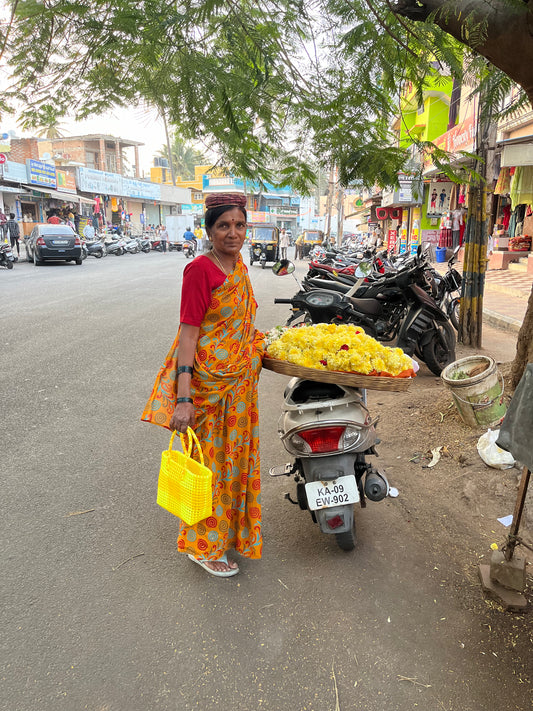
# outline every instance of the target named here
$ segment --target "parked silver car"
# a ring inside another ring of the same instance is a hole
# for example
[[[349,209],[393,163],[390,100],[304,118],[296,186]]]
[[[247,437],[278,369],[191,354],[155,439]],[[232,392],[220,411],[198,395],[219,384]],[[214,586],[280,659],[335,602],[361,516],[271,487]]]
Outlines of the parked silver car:
[[[33,229],[31,233],[24,237],[27,257],[28,261],[33,262],[37,267],[45,261],[73,261],[80,266],[83,262],[81,242],[79,237],[69,225],[55,224],[38,224]]]

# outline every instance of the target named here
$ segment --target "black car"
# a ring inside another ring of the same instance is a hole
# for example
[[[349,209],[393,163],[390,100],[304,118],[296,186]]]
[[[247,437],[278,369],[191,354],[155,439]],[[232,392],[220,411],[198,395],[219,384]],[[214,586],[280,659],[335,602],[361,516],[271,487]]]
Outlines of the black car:
[[[55,224],[37,224],[30,234],[24,238],[27,257],[28,261],[33,262],[37,267],[45,261],[74,261],[79,265],[83,264],[81,243],[79,237],[69,225]]]

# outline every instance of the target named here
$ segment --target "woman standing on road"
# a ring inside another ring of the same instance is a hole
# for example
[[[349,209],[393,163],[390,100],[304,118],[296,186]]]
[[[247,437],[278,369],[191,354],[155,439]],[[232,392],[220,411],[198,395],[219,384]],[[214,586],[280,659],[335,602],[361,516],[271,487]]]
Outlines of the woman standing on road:
[[[188,425],[194,429],[202,446],[206,465],[213,471],[213,492],[212,515],[190,527],[181,522],[177,548],[212,575],[227,577],[240,572],[236,562],[227,560],[227,551],[233,548],[244,557],[259,559],[262,551],[257,393],[257,385],[264,349],[263,336],[254,326],[256,303],[246,268],[240,254],[246,234],[246,197],[238,194],[213,194],[206,198],[205,227],[213,248],[207,254],[196,257],[184,270],[178,334],[156,381],[141,419],[180,432],[186,432]]]

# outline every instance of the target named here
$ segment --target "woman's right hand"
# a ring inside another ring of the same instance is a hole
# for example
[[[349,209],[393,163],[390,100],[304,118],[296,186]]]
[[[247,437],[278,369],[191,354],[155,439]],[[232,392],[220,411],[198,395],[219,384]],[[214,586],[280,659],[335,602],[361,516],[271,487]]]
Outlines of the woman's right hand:
[[[175,430],[178,432],[185,433],[188,427],[195,429],[196,420],[195,419],[195,411],[193,403],[177,403],[169,424],[171,431]]]

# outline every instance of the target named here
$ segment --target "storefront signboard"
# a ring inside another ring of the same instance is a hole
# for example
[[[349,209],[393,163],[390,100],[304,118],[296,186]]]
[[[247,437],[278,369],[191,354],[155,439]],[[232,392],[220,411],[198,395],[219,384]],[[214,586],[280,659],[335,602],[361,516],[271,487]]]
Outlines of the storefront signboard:
[[[387,248],[389,252],[395,252],[396,250],[397,238],[397,231],[392,229],[388,230]]]
[[[27,177],[27,184],[38,186],[54,189],[57,187],[56,169],[54,165],[31,159],[27,159],[26,163]]]
[[[122,176],[112,173],[84,167],[78,167],[77,185],[80,191],[106,195],[122,195]]]
[[[76,184],[75,177],[68,172],[56,169],[57,179],[57,190],[63,192],[76,192]]]
[[[121,194],[127,197],[154,200],[161,200],[161,188],[160,184],[147,182],[130,178],[122,177],[122,188],[123,192]]]
[[[472,152],[475,148],[476,130],[476,120],[474,108],[472,112],[467,115],[462,122],[445,133],[433,141],[436,146],[451,153],[457,153],[460,151]]]
[[[181,204],[181,215],[199,215],[203,214],[204,209],[202,204],[197,204],[192,203],[188,204]]]
[[[27,182],[27,170],[25,164],[18,163],[8,160],[3,166],[3,177],[5,180],[10,182],[25,183]]]

